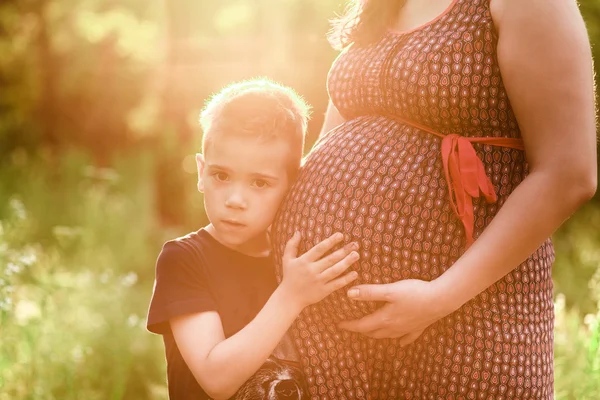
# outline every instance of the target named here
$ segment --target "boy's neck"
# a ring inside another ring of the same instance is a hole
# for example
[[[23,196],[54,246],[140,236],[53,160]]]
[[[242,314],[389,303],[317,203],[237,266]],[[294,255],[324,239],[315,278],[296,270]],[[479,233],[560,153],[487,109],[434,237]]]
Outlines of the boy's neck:
[[[271,245],[268,231],[265,231],[249,240],[243,243],[236,245],[235,246],[227,243],[220,239],[220,234],[211,223],[204,228],[213,238],[226,247],[243,254],[253,257],[265,257],[270,255],[271,251]]]

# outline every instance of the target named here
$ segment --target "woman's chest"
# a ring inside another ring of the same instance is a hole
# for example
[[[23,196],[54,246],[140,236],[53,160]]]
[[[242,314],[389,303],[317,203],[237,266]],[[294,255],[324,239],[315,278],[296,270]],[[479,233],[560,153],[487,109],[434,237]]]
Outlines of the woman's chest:
[[[349,119],[362,115],[377,113],[401,116],[432,128],[451,131],[474,127],[502,128],[502,123],[511,119],[510,107],[502,81],[495,51],[496,36],[487,7],[466,12],[459,7],[455,11],[420,30],[403,34],[388,32],[376,43],[365,46],[352,46],[341,54],[333,64],[328,77],[328,87],[331,99],[343,116]]]

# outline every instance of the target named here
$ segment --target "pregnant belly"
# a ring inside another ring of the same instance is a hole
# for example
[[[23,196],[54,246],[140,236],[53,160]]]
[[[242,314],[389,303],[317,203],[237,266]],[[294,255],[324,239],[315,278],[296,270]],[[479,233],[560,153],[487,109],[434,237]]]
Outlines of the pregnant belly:
[[[410,278],[430,280],[438,276],[458,258],[464,246],[464,233],[461,223],[452,212],[448,201],[447,188],[440,158],[440,139],[384,117],[360,117],[342,125],[333,131],[311,151],[295,183],[282,203],[272,229],[278,277],[281,281],[281,256],[286,242],[296,230],[302,233],[301,253],[333,233],[344,232],[345,243],[356,241],[360,247],[360,261],[351,267],[359,273],[359,278],[352,284],[373,283],[388,283]],[[373,311],[375,304],[348,301],[343,289],[326,298],[317,306],[336,311],[332,317],[336,320],[359,317]]]

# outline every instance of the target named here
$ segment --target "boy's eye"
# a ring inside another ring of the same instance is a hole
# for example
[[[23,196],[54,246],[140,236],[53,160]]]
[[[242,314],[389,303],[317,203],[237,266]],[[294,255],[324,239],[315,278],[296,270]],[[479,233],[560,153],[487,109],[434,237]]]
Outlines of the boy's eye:
[[[259,188],[264,188],[268,186],[269,186],[268,182],[267,182],[263,180],[256,180],[254,183],[255,186]]]
[[[214,177],[219,181],[226,181],[228,179],[228,175],[226,173],[222,172],[218,172],[214,174]]]

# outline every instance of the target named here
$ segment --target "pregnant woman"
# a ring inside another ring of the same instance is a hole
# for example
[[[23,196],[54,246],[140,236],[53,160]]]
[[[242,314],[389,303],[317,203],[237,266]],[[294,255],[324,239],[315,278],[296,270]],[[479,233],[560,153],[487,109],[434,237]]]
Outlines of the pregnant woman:
[[[337,231],[345,232],[346,242],[360,242],[359,286],[335,293],[302,313],[292,330],[313,399],[490,399],[550,399],[553,395],[553,306],[551,268],[555,256],[549,235],[596,191],[596,165],[593,78],[589,42],[575,0],[357,0],[337,25],[336,35],[344,49],[331,68],[328,80],[330,103],[320,139],[306,159],[302,172],[283,203],[273,228],[276,259],[280,260],[286,242],[296,230],[302,233],[304,250]]]

